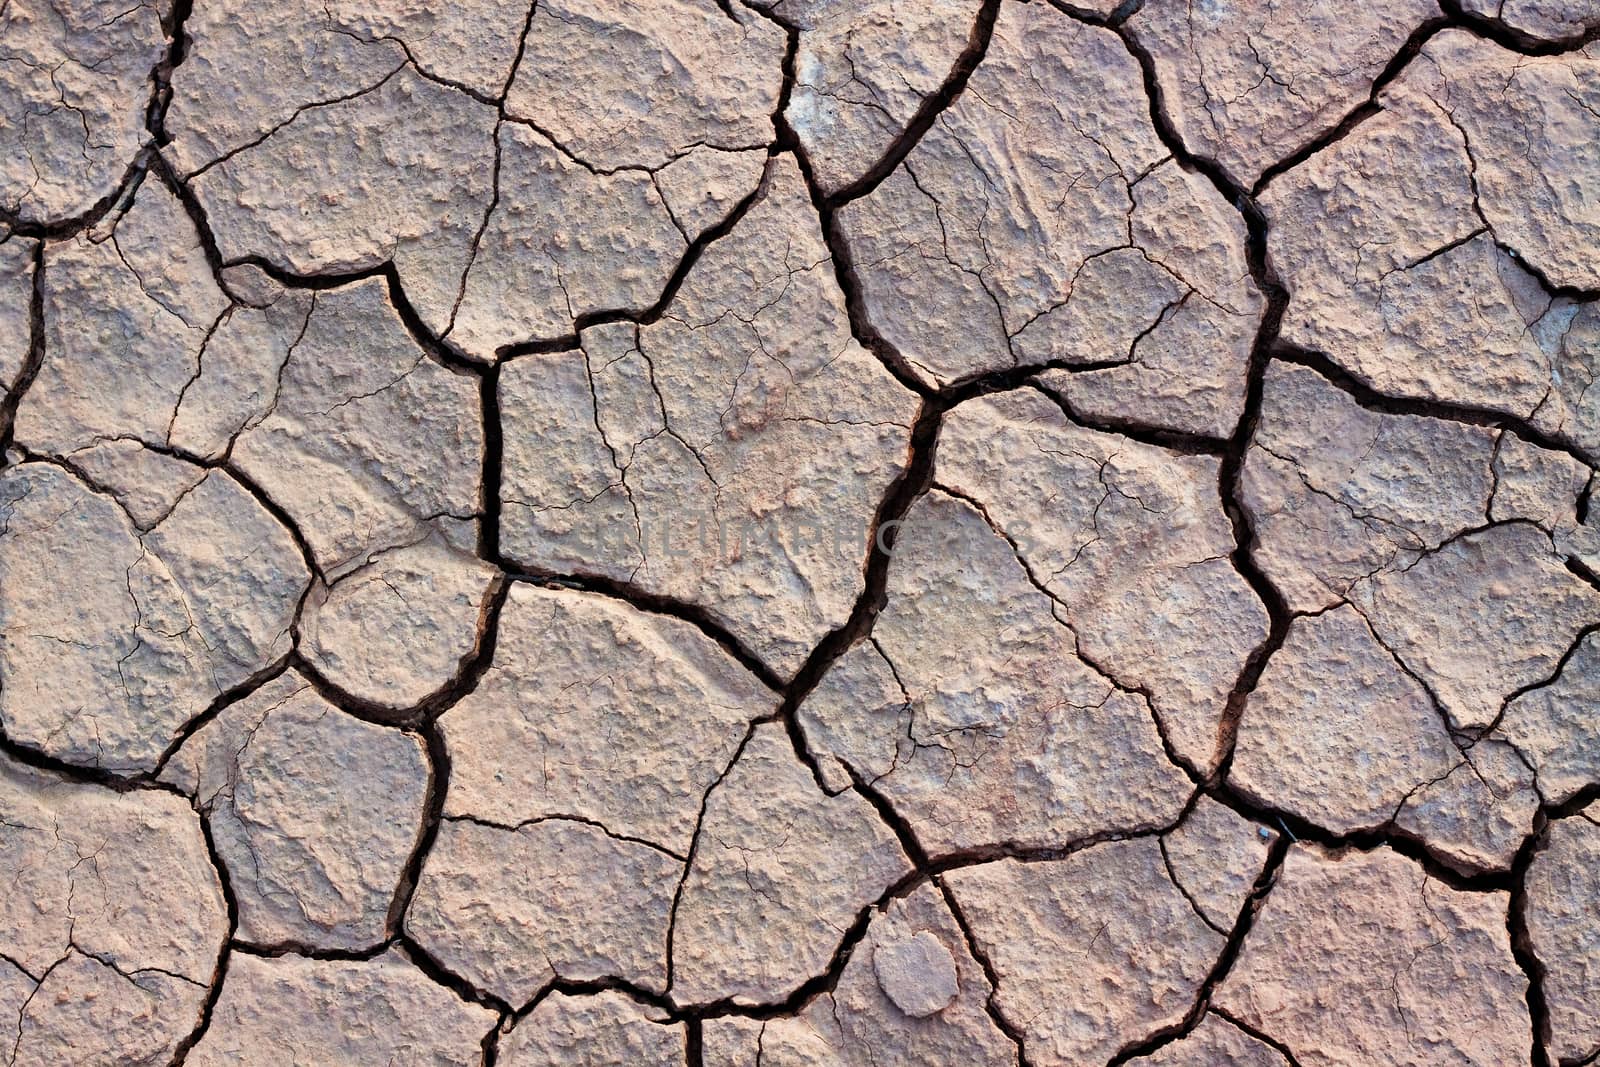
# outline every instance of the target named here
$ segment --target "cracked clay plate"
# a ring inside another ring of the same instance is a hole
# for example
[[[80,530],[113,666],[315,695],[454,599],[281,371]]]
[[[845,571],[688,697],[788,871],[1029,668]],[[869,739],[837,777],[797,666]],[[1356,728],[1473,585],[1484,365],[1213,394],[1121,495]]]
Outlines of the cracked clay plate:
[[[1580,1067],[1600,1058],[1600,375],[1600,5],[1591,0],[475,0],[0,0],[0,1054],[11,1067]]]

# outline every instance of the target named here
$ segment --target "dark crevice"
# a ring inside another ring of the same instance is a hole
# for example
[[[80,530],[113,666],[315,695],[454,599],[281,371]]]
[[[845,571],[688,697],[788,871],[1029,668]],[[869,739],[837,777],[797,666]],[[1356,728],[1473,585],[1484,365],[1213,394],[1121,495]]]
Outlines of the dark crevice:
[[[852,767],[845,767],[852,781],[852,787],[874,810],[881,822],[893,832],[902,850],[917,872],[918,877],[928,877],[933,870],[926,850],[922,845],[909,821],[902,816],[876,787]],[[987,862],[987,858],[975,861]]]
[[[146,146],[139,151],[130,163],[116,186],[82,213],[71,218],[43,223],[27,221],[0,207],[0,226],[14,236],[44,241],[65,240],[96,227],[108,216],[123,209],[141,184],[153,160],[159,157],[154,147]]]
[[[783,691],[783,680],[756,655],[748,649],[709,611],[700,605],[644,590],[626,582],[598,575],[566,574],[521,566],[515,560],[503,559],[499,563],[510,579],[547,588],[575,590],[600,595],[624,602],[644,612],[672,617],[692,625],[717,644],[767,687],[775,691]]]
[[[940,387],[939,392],[973,395],[977,392],[997,392],[1018,388],[1032,377],[1050,371],[1060,371],[1070,373],[1090,373],[1131,366],[1134,361],[1124,358],[1080,362],[1064,359],[1053,359],[1037,363],[1023,364],[992,370],[979,371],[951,379]]]
[[[309,541],[287,510],[270,496],[263,487],[252,478],[229,463],[206,461],[200,457],[176,449],[164,451],[154,446],[145,445],[152,451],[174,456],[209,470],[220,470],[249,494],[284,530],[294,543],[312,579],[302,593],[295,614],[295,641],[298,645],[298,623],[312,585],[323,576]]]
[[[481,1067],[493,1067],[498,1063],[499,1049],[499,1039],[505,1031],[508,1020],[503,1013],[494,1026],[490,1028],[481,1041]]]
[[[397,269],[391,261],[359,270],[302,275],[285,268],[263,256],[247,255],[228,260],[223,258],[203,206],[190,188],[171,168],[164,157],[158,156],[151,169],[183,207],[189,217],[215,281],[225,294],[230,293],[224,275],[228,268],[246,266],[255,268],[280,285],[293,290],[315,292],[332,289],[376,278],[384,281],[390,303],[415,344],[434,362],[456,373],[481,379],[488,373],[486,366],[430,330],[405,293]]]
[[[935,122],[960,96],[972,74],[986,54],[1001,7],[1001,0],[983,0],[967,42],[941,87],[923,100],[905,127],[875,164],[860,176],[825,197],[825,203],[835,210],[846,203],[870,194],[915,148]]]
[[[462,1001],[480,1005],[505,1016],[511,1015],[513,1010],[510,1005],[493,994],[480,990],[445,966],[425,948],[406,933],[402,932],[397,937],[395,943],[405,958],[420,970],[435,983],[453,991]]]
[[[874,914],[882,912],[892,900],[902,897],[918,884],[919,879],[913,874],[892,885],[875,901],[863,907],[847,929],[843,932],[832,956],[822,972],[803,981],[781,1000],[761,1005],[743,1005],[727,999],[681,1008],[669,1006],[665,1008],[673,1018],[711,1018],[734,1016],[756,1019],[772,1019],[796,1015],[818,997],[833,992],[855,950],[863,939]]]
[[[1067,421],[1078,427],[1102,433],[1124,437],[1148,445],[1184,455],[1224,456],[1229,446],[1228,439],[1189,433],[1121,417],[1089,416],[1079,411],[1064,394],[1041,381],[1031,378],[1026,384],[1044,395],[1058,407]]]
[[[186,29],[187,22],[192,13],[193,0],[174,0],[169,13],[163,20],[163,28],[168,38],[168,48],[152,74],[152,92],[146,114],[146,127],[158,148],[171,142],[165,128],[165,119],[172,97],[172,74],[187,58],[189,41]]]
[[[1381,414],[1422,417],[1508,431],[1543,449],[1564,454],[1592,469],[1598,461],[1577,447],[1538,429],[1524,419],[1507,413],[1473,405],[1420,398],[1399,397],[1380,392],[1325,354],[1279,341],[1274,344],[1271,355],[1274,360],[1311,369],[1354,400],[1361,407]]]
[[[1542,810],[1543,821],[1536,820],[1535,828],[1536,834],[1541,831],[1545,822],[1558,820],[1572,817],[1600,798],[1600,781],[1588,783],[1571,794],[1567,799],[1560,802],[1545,805]]]
[[[512,1032],[544,1002],[554,995],[577,997],[591,996],[607,992],[619,993],[668,1016],[670,1022],[681,1022],[694,1016],[683,1015],[675,1010],[669,1000],[661,993],[639,986],[624,979],[610,977],[590,980],[554,979],[514,1012],[507,1022]]]
[[[650,839],[614,831],[601,820],[574,814],[544,814],[524,819],[514,823],[497,820],[467,813],[446,813],[441,816],[443,821],[472,825],[505,833],[515,834],[526,828],[551,823],[575,824],[591,828],[615,841],[634,844],[650,849],[667,857],[679,864],[688,863],[688,857]]]
[[[168,45],[147,78],[151,90],[144,106],[144,126],[151,140],[139,148],[112,189],[77,216],[43,223],[27,221],[0,206],[0,226],[14,235],[45,241],[66,239],[93,228],[109,215],[124,208],[142,182],[148,169],[159,156],[159,148],[169,142],[165,129],[165,117],[172,97],[171,82],[173,71],[187,58],[188,40],[185,25],[192,12],[193,0],[173,0],[170,10],[163,15],[157,10]]]
[[[971,925],[953,892],[942,879],[936,879],[935,883],[963,937],[969,954],[980,967],[990,988],[989,996],[985,998],[985,1010],[992,1022],[1015,1045],[1018,1067],[1031,1067],[1031,1061],[1027,1054],[1023,1029],[1006,1018],[995,1003],[1000,987],[1000,977],[997,970],[979,944]]]
[[[823,637],[783,691],[780,714],[796,752],[812,772],[820,788],[825,782],[817,763],[806,742],[797,717],[797,710],[839,656],[868,634],[886,602],[889,570],[900,524],[912,506],[932,483],[938,431],[949,404],[938,398],[923,403],[911,431],[906,464],[884,494],[870,524],[862,590],[847,620]]]
[[[247,255],[216,264],[218,272],[231,267],[252,266],[287,288],[308,291],[320,291],[337,288],[372,279],[381,279],[385,284],[389,301],[414,342],[431,359],[445,368],[461,375],[480,378],[486,373],[484,364],[467,355],[447,340],[435,337],[407,297],[393,262],[387,261],[379,265],[351,272],[302,275],[286,270],[265,257]],[[191,198],[197,210],[199,203]]]
[[[503,364],[497,363],[485,370],[479,382],[479,397],[483,446],[480,474],[478,557],[493,562],[501,559],[501,532],[503,517],[502,489],[504,461],[504,443],[499,391],[499,380]]]
[[[382,725],[418,728],[432,721],[475,689],[492,664],[503,606],[509,593],[509,583],[503,575],[495,575],[480,607],[476,644],[462,659],[450,679],[421,701],[403,708],[375,702],[347,691],[329,679],[299,651],[298,620],[295,650],[289,656],[290,665],[329,703],[358,718]]]
[[[391,949],[396,942],[392,939],[385,939],[374,944],[358,948],[331,948],[321,947],[294,940],[286,940],[270,943],[255,943],[235,937],[231,943],[232,950],[242,955],[263,959],[278,959],[292,956],[299,958],[323,962],[366,962],[378,958]]]
[[[1406,68],[1434,36],[1452,24],[1448,18],[1433,18],[1417,26],[1399,49],[1372,82],[1367,99],[1345,114],[1339,122],[1263,170],[1251,190],[1252,196],[1259,196],[1275,178],[1344,139],[1360,125],[1383,110],[1377,98]]]
[[[845,307],[853,338],[882,364],[901,385],[927,399],[935,389],[924,380],[921,372],[871,322],[866,310],[865,287],[855,269],[853,255],[838,216],[830,209],[818,206],[824,237],[830,251],[836,283],[844,296]],[[813,190],[813,205],[818,203],[814,181],[808,162],[802,165],[802,173],[807,175],[807,186]]]
[[[675,954],[674,949],[677,917],[683,893],[697,853],[711,795],[730,774],[755,734],[759,723],[751,723],[722,770],[702,794],[682,874],[675,888],[672,902],[670,906],[665,942],[666,968],[666,990],[671,991],[675,981]]]
[[[413,848],[402,871],[386,916],[385,929],[388,937],[398,937],[402,931],[406,915],[419,883],[423,866],[431,852],[442,821],[451,772],[450,755],[442,733],[436,723],[429,723],[421,729],[420,736],[425,746],[429,771],[425,797],[424,816]]]
[[[1459,891],[1481,893],[1510,892],[1518,875],[1515,865],[1506,870],[1474,870],[1461,868],[1459,861],[1439,853],[1419,835],[1396,826],[1392,819],[1377,828],[1335,833],[1294,812],[1252,798],[1225,780],[1205,787],[1205,794],[1238,814],[1259,824],[1280,830],[1294,840],[1312,843],[1330,851],[1352,849],[1363,852],[1386,848],[1407,858],[1422,868],[1429,877]]]
[[[704,1067],[704,1042],[702,1021],[698,1018],[691,1018],[685,1021],[685,1059],[686,1067]]]
[[[1267,271],[1265,255],[1265,220],[1246,190],[1234,180],[1214,158],[1191,151],[1183,141],[1167,112],[1164,92],[1159,81],[1153,56],[1126,27],[1074,14],[1079,21],[1112,29],[1139,66],[1149,106],[1149,117],[1159,140],[1181,167],[1205,176],[1229,203],[1233,204],[1244,218],[1249,238],[1248,250],[1251,275],[1269,301],[1279,287]],[[1259,238],[1262,247],[1255,247]]]
[[[1561,39],[1545,40],[1516,29],[1497,19],[1467,11],[1459,0],[1438,0],[1439,6],[1454,24],[1509,51],[1528,56],[1556,56],[1574,52],[1600,40],[1600,19],[1582,32]]]
[[[182,1067],[190,1053],[205,1035],[210,1025],[227,976],[236,933],[238,929],[238,905],[226,864],[222,860],[214,839],[207,814],[195,808],[207,854],[218,881],[226,908],[227,922],[227,936],[221,946],[211,982],[201,1006],[199,1019],[194,1029],[176,1046],[171,1063],[173,1067]]]
[[[770,190],[774,166],[770,156],[757,187],[743,198],[719,221],[706,229],[689,245],[654,303],[643,309],[606,309],[580,313],[573,318],[574,329],[570,334],[502,346],[497,352],[498,359],[503,360],[525,355],[572,350],[579,347],[581,333],[588,328],[602,324],[624,322],[646,327],[660,320],[695,267],[710,246],[732,232],[754,206],[764,200]]]
[[[620,993],[667,1016],[667,1024],[686,1024],[691,1021],[697,1022],[702,1017],[691,1010],[676,1009],[665,995],[614,976],[591,980],[578,980],[557,978],[542,989],[517,1011],[511,1021],[512,1029],[552,996],[585,997],[607,992]]]
[[[1482,213],[1478,207],[1479,219],[1484,219],[1482,232],[1489,233],[1497,249],[1513,262],[1520,269],[1534,279],[1549,300],[1565,299],[1577,303],[1593,303],[1600,300],[1600,288],[1589,288],[1555,283],[1541,266],[1493,233]],[[1452,113],[1451,121],[1465,141],[1465,129],[1457,124]],[[1471,175],[1476,200],[1476,172]],[[1470,157],[1471,147],[1468,143],[1467,148]]]
[[[1528,981],[1526,1001],[1531,1023],[1531,1067],[1552,1067],[1547,1048],[1551,1037],[1551,1020],[1544,990],[1545,968],[1534,952],[1527,924],[1527,875],[1534,858],[1548,843],[1549,808],[1536,815],[1535,831],[1526,839],[1513,864],[1516,873],[1510,889],[1510,900],[1506,924],[1512,955]]]
[[[1266,301],[1251,349],[1245,376],[1244,408],[1222,454],[1218,477],[1219,498],[1233,529],[1235,546],[1230,556],[1233,567],[1248,584],[1268,615],[1268,635],[1249,655],[1226,701],[1220,721],[1211,783],[1223,781],[1231,763],[1239,725],[1247,703],[1269,661],[1287,635],[1290,616],[1286,600],[1254,560],[1251,550],[1257,541],[1252,519],[1242,502],[1240,482],[1245,456],[1260,420],[1265,377],[1290,294],[1271,265],[1267,245],[1267,220],[1251,195],[1237,184],[1215,159],[1191,152],[1178,134],[1166,108],[1153,57],[1124,26],[1112,27],[1141,69],[1152,124],[1162,142],[1180,166],[1204,176],[1239,213],[1246,229],[1246,259],[1253,283]]]
[[[822,191],[811,162],[798,136],[788,122],[785,113],[797,78],[796,69],[800,32],[798,25],[768,12],[760,11],[760,15],[782,28],[789,38],[782,64],[783,86],[772,120],[775,132],[774,150],[786,150],[793,153],[820,224],[822,236],[831,256],[836,282],[844,296],[847,315],[853,337],[862,347],[875,356],[902,385],[925,398],[932,392],[911,363],[876,330],[866,314],[863,288],[854,270],[848,245],[839,226],[835,206]],[[933,112],[927,119],[929,128],[940,112]]]
[[[281,676],[289,669],[290,656],[286,653],[278,661],[221,694],[203,711],[186,722],[181,726],[147,775],[134,776],[135,780],[158,780],[172,760],[190,738],[229,707],[247,699],[267,684]]]
[[[1139,12],[1145,4],[1145,0],[1124,0],[1111,12],[1107,19],[1107,24],[1111,26],[1119,25]]]
[[[1274,1037],[1219,1008],[1211,1007],[1209,1011],[1253,1039],[1272,1048],[1282,1056],[1289,1067],[1301,1067],[1300,1063],[1289,1046]]]
[[[1567,556],[1563,562],[1566,570],[1583,581],[1596,591],[1600,591],[1600,576],[1590,567],[1577,557],[1573,556]]]
[[[526,52],[527,44],[531,34],[534,17],[537,10],[537,0],[529,0],[527,12],[518,39],[517,45],[498,99],[498,107],[503,112],[505,102],[509,95]]]
[[[1067,0],[1043,0],[1047,5],[1078,22],[1100,28],[1115,29],[1135,11],[1130,11],[1119,19],[1116,11],[1108,16],[1094,9],[1082,7]],[[1142,2],[1133,8],[1142,7]]]
[[[13,739],[4,728],[0,725],[0,753],[13,762],[77,784],[96,785],[118,793],[128,793],[140,790],[156,790],[182,796],[186,802],[190,799],[174,786],[156,780],[148,773],[121,773],[103,768],[72,763],[53,756],[30,744]]]
[[[44,244],[41,240],[34,246],[29,311],[29,345],[20,371],[14,381],[5,383],[5,395],[0,398],[0,469],[10,464],[10,458],[3,454],[10,449],[13,439],[16,414],[22,400],[38,374],[45,356],[46,334],[44,315],[46,266],[44,252]]]
[[[1162,836],[1159,840],[1160,852],[1169,881],[1185,900],[1196,917],[1215,932],[1225,937],[1229,936],[1229,931],[1224,929],[1211,919],[1199,901],[1184,883],[1173,863],[1170,849],[1167,844],[1166,837]],[[1194,798],[1202,794],[1196,793]]]
[[[1268,616],[1268,634],[1249,654],[1227,698],[1219,724],[1213,780],[1225,779],[1232,762],[1239,728],[1250,694],[1256,689],[1270,659],[1286,640],[1292,616],[1287,600],[1256,561],[1253,551],[1258,543],[1253,518],[1243,500],[1242,481],[1245,458],[1260,422],[1269,352],[1287,303],[1287,293],[1266,272],[1263,232],[1261,271],[1269,280],[1269,303],[1251,353],[1244,412],[1218,470],[1218,493],[1233,530],[1235,545],[1230,557],[1234,569],[1247,582]]]
[[[1600,621],[1583,626],[1576,634],[1553,668],[1546,675],[1523,684],[1512,690],[1502,698],[1500,709],[1490,723],[1477,732],[1480,737],[1492,737],[1496,735],[1511,704],[1527,694],[1556,685],[1561,679],[1570,661],[1588,641],[1590,637],[1600,632]],[[1595,585],[1592,573],[1584,579]],[[1569,566],[1577,561],[1569,560]]]
[[[1281,835],[1271,846],[1266,860],[1242,906],[1233,926],[1212,968],[1203,982],[1192,1006],[1179,1023],[1162,1029],[1142,1040],[1125,1045],[1110,1061],[1109,1067],[1114,1067],[1142,1056],[1146,1056],[1192,1032],[1202,1019],[1217,988],[1230,972],[1253,926],[1255,919],[1278,877],[1290,846],[1289,840]]]

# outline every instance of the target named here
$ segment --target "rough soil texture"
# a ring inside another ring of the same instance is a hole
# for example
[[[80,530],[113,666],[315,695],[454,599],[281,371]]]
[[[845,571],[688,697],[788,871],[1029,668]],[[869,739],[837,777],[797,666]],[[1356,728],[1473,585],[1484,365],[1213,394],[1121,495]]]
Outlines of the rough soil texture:
[[[1600,5],[1588,0],[1192,1],[1176,0],[283,0],[0,0],[0,1056],[21,1065],[347,1067],[1587,1067],[1600,1062],[1600,512]]]

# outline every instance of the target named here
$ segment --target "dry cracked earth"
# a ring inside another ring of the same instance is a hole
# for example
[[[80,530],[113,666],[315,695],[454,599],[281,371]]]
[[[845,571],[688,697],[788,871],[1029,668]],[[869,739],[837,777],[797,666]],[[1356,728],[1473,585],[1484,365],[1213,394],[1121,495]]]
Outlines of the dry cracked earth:
[[[1150,0],[1113,4],[1002,0],[281,0],[0,0],[0,1043],[9,1064],[852,1065],[1454,1065],[1568,1067],[1600,1060],[1600,519],[1590,509],[1600,427],[1600,5],[1593,0]]]

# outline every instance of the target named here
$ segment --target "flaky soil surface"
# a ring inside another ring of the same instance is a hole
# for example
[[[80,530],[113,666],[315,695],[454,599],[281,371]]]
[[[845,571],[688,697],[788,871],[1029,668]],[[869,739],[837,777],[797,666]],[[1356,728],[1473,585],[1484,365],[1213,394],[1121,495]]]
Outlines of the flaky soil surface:
[[[1595,0],[1214,0],[462,0],[0,0],[0,1053],[9,1065],[952,1067],[1580,1067],[1600,1061],[1600,514],[1590,514],[1600,429],[1600,13]]]

